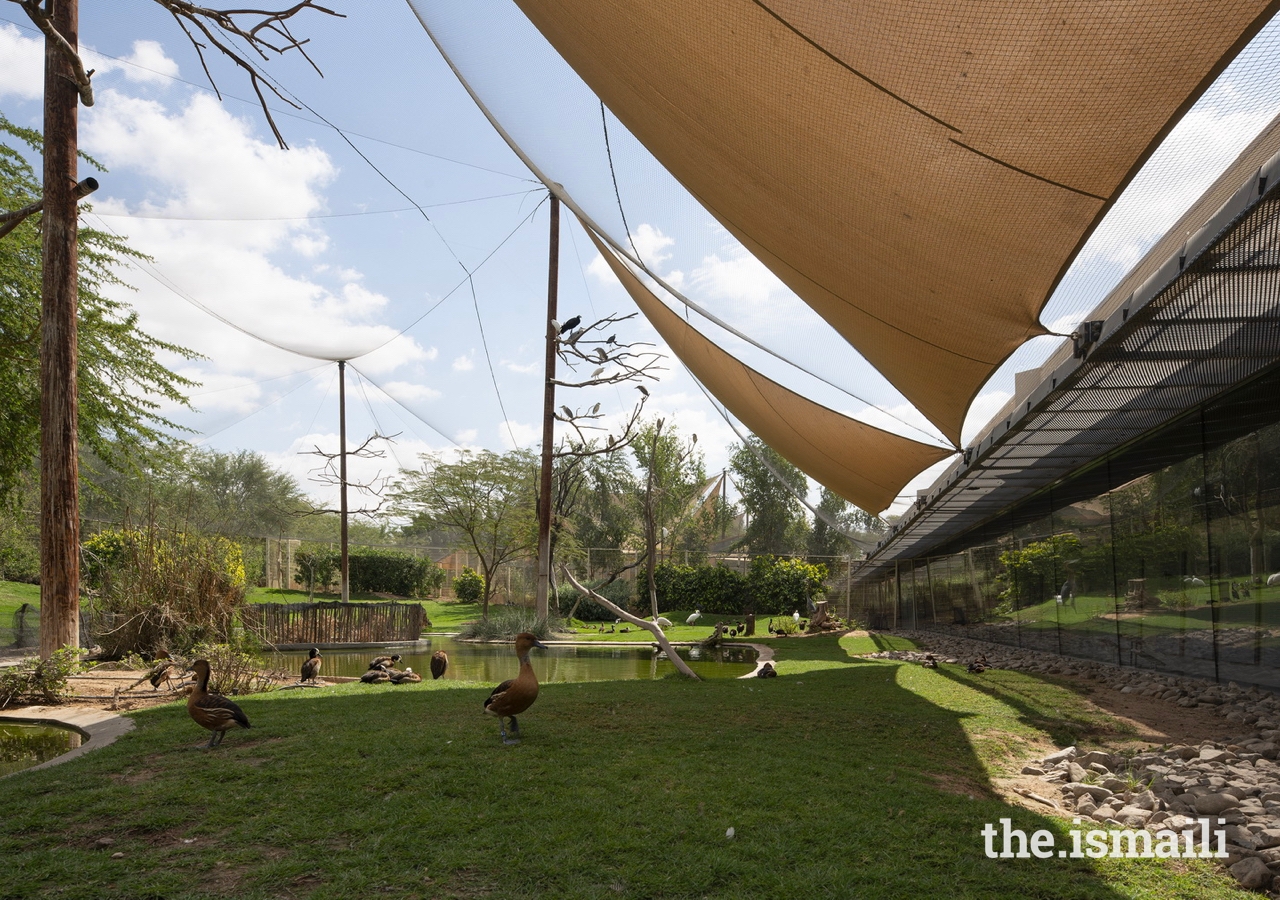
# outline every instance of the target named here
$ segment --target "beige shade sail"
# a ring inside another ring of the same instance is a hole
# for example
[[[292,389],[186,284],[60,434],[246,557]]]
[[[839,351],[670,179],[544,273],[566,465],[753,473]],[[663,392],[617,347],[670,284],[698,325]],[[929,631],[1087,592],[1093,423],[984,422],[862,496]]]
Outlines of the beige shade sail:
[[[702,384],[763,441],[818,482],[866,511],[878,513],[889,506],[910,478],[953,453],[947,448],[928,445],[871,426],[826,408],[781,385],[740,362],[690,326],[655,296],[594,232],[588,229],[594,243],[637,305],[674,352]]]
[[[704,0],[514,0],[538,29],[625,125],[726,228],[857,349],[955,443],[971,400],[992,372],[1025,340],[1045,332],[1038,315],[1062,274],[1106,209],[1176,120],[1275,10],[1278,0]]]

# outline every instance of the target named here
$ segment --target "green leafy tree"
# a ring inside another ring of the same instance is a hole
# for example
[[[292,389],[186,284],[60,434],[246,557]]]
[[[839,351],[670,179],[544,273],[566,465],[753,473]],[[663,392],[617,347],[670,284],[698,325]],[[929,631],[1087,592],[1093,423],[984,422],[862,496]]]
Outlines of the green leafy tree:
[[[808,530],[803,506],[795,495],[805,496],[809,487],[803,472],[755,436],[748,436],[744,445],[737,445],[731,457],[730,466],[750,520],[739,546],[760,554],[787,554],[804,548]]]
[[[652,614],[655,618],[659,615],[656,584],[657,546],[660,540],[674,537],[673,531],[687,515],[705,479],[705,471],[702,453],[696,449],[696,434],[687,441],[681,438],[675,426],[667,427],[663,419],[659,418],[641,426],[631,448],[642,476],[637,482],[635,502],[644,531],[647,560],[647,582]]]
[[[178,426],[160,413],[162,402],[190,406],[184,392],[194,384],[165,367],[157,358],[165,352],[183,359],[198,358],[194,351],[156,339],[139,329],[137,315],[125,304],[106,296],[107,291],[127,287],[117,272],[128,259],[145,259],[116,236],[88,228],[79,229],[78,365],[79,397],[79,435],[82,446],[110,464],[123,465],[167,443]],[[0,410],[0,494],[9,499],[32,464],[39,446],[40,407],[39,370],[42,249],[38,219],[33,215],[0,240]],[[0,210],[20,209],[41,197],[41,185],[25,156],[8,143],[0,145]],[[40,133],[13,125],[0,114],[0,132],[38,152],[42,145]]]
[[[483,580],[482,614],[486,619],[496,573],[503,564],[532,555],[536,550],[536,521],[535,510],[537,459],[529,451],[520,450],[499,454],[484,450],[462,452],[456,462],[447,463],[435,456],[424,455],[420,470],[402,472],[393,493],[397,510],[411,517],[413,529],[451,528],[459,537],[459,544],[475,551],[480,561]]]

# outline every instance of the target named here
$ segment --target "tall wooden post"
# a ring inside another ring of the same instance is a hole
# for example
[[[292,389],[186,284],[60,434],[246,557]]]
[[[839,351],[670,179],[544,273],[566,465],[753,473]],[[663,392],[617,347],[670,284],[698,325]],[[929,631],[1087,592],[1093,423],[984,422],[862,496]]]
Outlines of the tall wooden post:
[[[77,339],[77,138],[79,94],[75,84],[73,67],[52,38],[45,39],[43,198],[43,264],[40,367],[41,403],[41,658],[46,659],[63,646],[79,646],[79,567]],[[78,0],[55,0],[51,4],[52,24],[74,49],[78,46]]]
[[[345,393],[345,360],[339,360],[339,392],[340,438],[339,470],[340,484],[340,580],[341,600],[345,602],[349,601],[348,509],[348,492]]]
[[[538,569],[536,589],[536,614],[543,619],[549,614],[549,593],[551,566],[552,483],[553,465],[556,347],[557,331],[553,323],[557,315],[560,214],[560,202],[553,192],[550,199],[550,222],[544,399],[543,427],[538,509]]]

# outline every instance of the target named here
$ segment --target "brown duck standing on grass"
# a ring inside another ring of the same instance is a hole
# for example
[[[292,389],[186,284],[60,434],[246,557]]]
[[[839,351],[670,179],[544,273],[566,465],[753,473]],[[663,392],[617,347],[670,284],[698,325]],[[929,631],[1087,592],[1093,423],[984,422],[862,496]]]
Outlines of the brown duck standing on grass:
[[[200,726],[210,730],[212,734],[206,750],[220,744],[227,730],[238,727],[247,729],[251,727],[246,715],[237,704],[220,695],[209,693],[207,689],[211,673],[209,661],[200,658],[191,665],[196,677],[194,688],[188,697],[187,706],[190,717]]]
[[[520,665],[517,677],[503,682],[496,687],[484,702],[485,713],[497,716],[500,722],[500,731],[503,743],[509,745],[519,743],[520,735],[516,716],[529,708],[537,698],[539,687],[537,679],[530,662],[529,653],[533,647],[548,649],[532,633],[524,632],[515,636],[515,649]],[[503,722],[504,718],[510,718],[510,737]]]
[[[432,654],[430,665],[430,670],[433,680],[439,679],[445,675],[448,665],[448,657],[444,650],[439,650]]]
[[[300,682],[305,682],[307,681],[316,682],[322,665],[322,658],[318,649],[314,647],[309,650],[309,658],[302,663]]]

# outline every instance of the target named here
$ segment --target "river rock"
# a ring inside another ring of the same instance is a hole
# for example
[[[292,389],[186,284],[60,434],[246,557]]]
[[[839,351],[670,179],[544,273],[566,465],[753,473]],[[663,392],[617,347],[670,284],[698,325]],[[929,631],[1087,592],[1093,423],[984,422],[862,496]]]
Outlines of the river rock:
[[[1237,798],[1225,793],[1216,793],[1214,794],[1207,794],[1197,797],[1195,801],[1195,808],[1201,815],[1216,815],[1238,806],[1239,802]]]
[[[1257,889],[1270,885],[1273,877],[1271,871],[1263,861],[1255,857],[1246,857],[1230,867],[1229,871],[1243,887],[1250,889]]]

